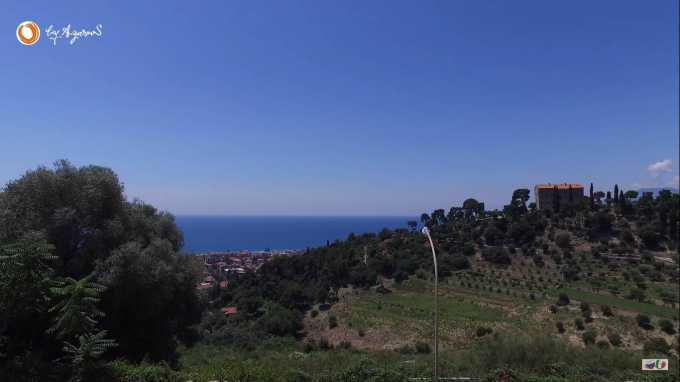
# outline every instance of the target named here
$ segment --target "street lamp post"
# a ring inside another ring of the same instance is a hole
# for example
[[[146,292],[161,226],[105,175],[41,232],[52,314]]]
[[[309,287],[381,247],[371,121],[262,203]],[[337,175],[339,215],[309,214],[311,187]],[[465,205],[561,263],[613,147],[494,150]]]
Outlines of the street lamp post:
[[[438,365],[437,361],[438,353],[438,281],[437,260],[434,246],[433,241],[431,237],[429,229],[426,227],[422,227],[422,232],[428,238],[432,252],[434,268],[434,348],[433,371],[434,377],[433,381],[438,382]]]

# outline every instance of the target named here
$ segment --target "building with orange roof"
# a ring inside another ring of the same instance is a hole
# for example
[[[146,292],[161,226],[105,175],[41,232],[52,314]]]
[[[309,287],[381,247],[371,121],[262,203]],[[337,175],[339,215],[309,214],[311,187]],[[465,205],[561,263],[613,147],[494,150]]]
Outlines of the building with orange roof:
[[[557,198],[560,207],[579,202],[584,196],[584,190],[583,185],[576,183],[558,183],[556,184],[549,183],[545,184],[539,184],[535,185],[534,190],[536,205],[538,209],[551,210],[555,207],[555,198]]]

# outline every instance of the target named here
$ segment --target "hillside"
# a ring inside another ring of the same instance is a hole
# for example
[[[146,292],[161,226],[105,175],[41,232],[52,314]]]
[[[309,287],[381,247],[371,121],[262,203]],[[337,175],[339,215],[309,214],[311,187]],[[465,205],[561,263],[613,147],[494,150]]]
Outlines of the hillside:
[[[443,376],[471,376],[493,381],[565,381],[674,380],[678,375],[678,212],[680,196],[664,192],[655,197],[620,191],[615,199],[602,192],[552,210],[537,210],[529,201],[529,189],[516,190],[503,211],[485,211],[483,203],[468,198],[462,206],[436,210],[402,229],[357,235],[293,256],[278,257],[245,274],[218,271],[180,252],[184,240],[172,216],[140,201],[127,201],[118,177],[109,169],[96,166],[76,167],[62,160],[52,169],[38,168],[7,184],[0,197],[0,380],[112,381],[402,381],[408,378],[427,378],[432,370],[433,294],[431,249],[419,226],[429,227],[438,257],[441,342],[439,364]],[[648,374],[640,371],[640,358],[669,358],[671,372]],[[200,284],[207,276],[213,281],[207,289]]]

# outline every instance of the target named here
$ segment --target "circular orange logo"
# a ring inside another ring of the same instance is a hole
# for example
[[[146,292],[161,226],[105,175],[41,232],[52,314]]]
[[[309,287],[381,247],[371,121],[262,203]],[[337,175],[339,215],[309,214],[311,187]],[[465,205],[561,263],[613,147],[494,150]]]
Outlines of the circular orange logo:
[[[39,40],[40,36],[40,30],[38,26],[35,22],[29,21],[25,21],[20,24],[17,28],[16,33],[17,38],[21,44],[26,45],[33,45]]]

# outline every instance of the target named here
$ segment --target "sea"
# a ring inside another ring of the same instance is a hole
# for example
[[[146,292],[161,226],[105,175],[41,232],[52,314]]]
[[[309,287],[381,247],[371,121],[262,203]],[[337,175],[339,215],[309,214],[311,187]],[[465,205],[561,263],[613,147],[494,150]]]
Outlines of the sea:
[[[419,219],[409,216],[246,216],[191,216],[181,215],[176,217],[176,223],[183,232],[185,244],[183,250],[187,253],[197,253],[245,250],[251,251],[274,250],[298,250],[325,245],[336,240],[346,239],[350,233],[359,234],[372,232],[376,233],[385,228],[393,229],[408,228],[407,221]]]

